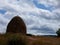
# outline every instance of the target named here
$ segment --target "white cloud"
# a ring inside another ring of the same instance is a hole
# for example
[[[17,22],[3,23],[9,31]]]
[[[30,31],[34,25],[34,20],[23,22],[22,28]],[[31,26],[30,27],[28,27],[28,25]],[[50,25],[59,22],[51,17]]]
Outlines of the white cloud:
[[[46,25],[49,28],[53,29],[55,32],[60,27],[60,21],[58,20],[60,18],[58,17],[59,15],[57,15],[56,13],[59,13],[60,14],[60,12],[59,12],[59,6],[58,5],[60,4],[58,3],[59,1],[56,0],[50,0],[49,1],[47,0],[45,1],[45,0],[38,0],[39,2],[38,3],[41,3],[48,7],[48,6],[53,6],[54,8],[57,8],[57,9],[52,10],[52,12],[48,10],[41,9],[36,7],[35,4],[33,3],[33,0],[19,0],[18,2],[17,0],[0,0],[0,9],[3,9],[6,10],[6,13],[2,15],[2,13],[0,17],[2,17],[0,18],[0,26],[1,28],[0,28],[0,32],[4,32],[6,29],[8,23],[14,16],[19,15],[20,17],[22,17],[27,26],[27,27],[28,30],[27,31],[28,31],[28,33],[32,33],[32,34],[35,34],[36,32],[37,34],[46,34],[46,33],[41,33],[41,32],[40,33],[37,33],[37,30],[34,30],[34,29],[33,30],[29,30],[35,27],[37,28],[41,28],[41,27],[43,28],[42,26],[45,26]],[[40,30],[40,31],[43,31],[43,30]],[[50,32],[49,34],[51,34]],[[58,9],[57,6],[58,6]],[[1,23],[1,22],[3,22]],[[4,23],[2,24],[2,23]],[[6,25],[4,26],[4,25]],[[1,31],[1,30],[3,30]],[[39,30],[38,30],[39,31]],[[48,33],[48,32],[47,32]],[[54,32],[53,32],[54,33]],[[53,34],[52,35],[53,35]]]
[[[44,4],[46,7],[53,6],[58,6],[59,4],[59,0],[38,0],[38,3]]]

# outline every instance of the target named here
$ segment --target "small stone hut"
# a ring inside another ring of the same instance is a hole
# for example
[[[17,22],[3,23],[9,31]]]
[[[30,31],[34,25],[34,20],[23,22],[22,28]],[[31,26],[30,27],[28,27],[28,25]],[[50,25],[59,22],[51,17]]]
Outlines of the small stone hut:
[[[13,17],[11,21],[8,23],[7,28],[7,32],[12,33],[19,33],[26,34],[26,26],[22,18],[18,16],[14,16],[16,17]]]

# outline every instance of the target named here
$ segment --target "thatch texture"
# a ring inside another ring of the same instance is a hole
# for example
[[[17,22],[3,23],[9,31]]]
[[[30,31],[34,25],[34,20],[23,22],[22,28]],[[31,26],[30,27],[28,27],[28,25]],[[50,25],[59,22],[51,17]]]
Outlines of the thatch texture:
[[[7,26],[7,32],[14,33],[19,33],[26,34],[26,26],[24,22],[21,17],[17,16],[13,17],[12,19]]]

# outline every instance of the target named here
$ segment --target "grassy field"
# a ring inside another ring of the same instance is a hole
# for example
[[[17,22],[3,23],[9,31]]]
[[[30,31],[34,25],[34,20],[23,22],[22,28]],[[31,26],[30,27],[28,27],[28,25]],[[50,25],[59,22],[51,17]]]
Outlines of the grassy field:
[[[17,33],[13,34],[8,33],[8,34],[1,35],[0,33],[0,45],[60,45],[60,37],[53,37],[49,36],[51,37],[47,36],[28,36]]]
[[[29,37],[30,39],[30,45],[60,45],[60,37],[53,37],[41,36],[37,37],[39,36],[35,37]]]

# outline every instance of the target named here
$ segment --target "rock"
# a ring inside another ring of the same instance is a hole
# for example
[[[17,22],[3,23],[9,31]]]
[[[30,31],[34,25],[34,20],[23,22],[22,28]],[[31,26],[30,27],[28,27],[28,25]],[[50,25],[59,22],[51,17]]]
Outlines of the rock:
[[[7,32],[12,33],[19,33],[26,34],[26,26],[24,22],[21,17],[17,16],[16,16],[14,17],[13,17],[11,21],[8,23],[7,28]]]

